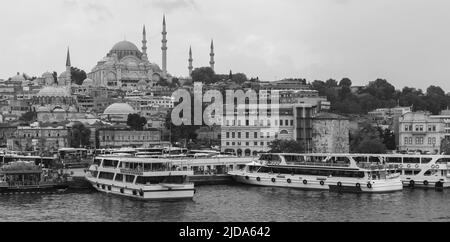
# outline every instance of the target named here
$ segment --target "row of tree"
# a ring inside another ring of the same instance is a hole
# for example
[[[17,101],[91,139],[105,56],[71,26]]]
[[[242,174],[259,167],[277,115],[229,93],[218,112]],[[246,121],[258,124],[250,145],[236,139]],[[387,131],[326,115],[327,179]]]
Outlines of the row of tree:
[[[426,93],[422,90],[411,87],[405,87],[401,90],[396,90],[394,86],[384,79],[378,79],[361,88],[353,87],[351,80],[347,78],[343,78],[339,83],[334,79],[330,79],[324,82],[319,80],[313,81],[311,85],[313,89],[318,90],[320,95],[326,96],[331,103],[331,110],[338,113],[349,114],[364,114],[377,108],[391,108],[397,105],[404,106],[412,106],[414,111],[423,110],[429,111],[434,114],[439,114],[440,111],[450,106],[450,96],[446,94],[441,87],[432,85],[427,88]]]

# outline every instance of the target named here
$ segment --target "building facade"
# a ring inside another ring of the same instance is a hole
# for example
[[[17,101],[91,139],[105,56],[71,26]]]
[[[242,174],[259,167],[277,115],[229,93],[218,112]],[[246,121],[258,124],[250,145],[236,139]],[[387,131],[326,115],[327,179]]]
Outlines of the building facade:
[[[160,131],[156,129],[152,129],[140,131],[125,129],[108,128],[98,129],[98,148],[109,148],[132,147],[149,147],[161,144],[161,135]]]
[[[450,139],[450,110],[443,110],[440,115],[431,115],[430,113],[422,111],[416,112],[410,112],[403,115],[402,116],[399,121],[399,150],[406,151],[418,151],[434,153],[441,153],[440,146],[442,139]]]

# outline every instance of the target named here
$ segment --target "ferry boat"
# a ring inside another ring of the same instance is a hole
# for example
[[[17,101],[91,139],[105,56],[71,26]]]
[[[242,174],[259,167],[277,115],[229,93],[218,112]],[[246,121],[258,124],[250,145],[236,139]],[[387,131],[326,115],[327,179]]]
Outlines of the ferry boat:
[[[94,158],[94,163],[89,167],[86,178],[96,190],[106,193],[125,196],[144,200],[161,199],[180,199],[187,198],[192,199],[194,195],[194,184],[188,181],[188,177],[193,175],[192,171],[183,170],[177,165],[173,164],[171,160],[162,158],[116,157],[118,156],[101,156]]]
[[[394,166],[400,173],[400,177],[404,186],[412,188],[416,187],[429,188],[446,188],[450,187],[450,155],[430,155],[390,154],[384,155],[359,155],[359,157],[374,160],[378,159],[378,160]]]
[[[56,173],[48,169],[44,169],[37,165],[31,162],[21,161],[6,163],[0,169],[0,194],[48,193],[57,193],[66,191],[68,187],[66,180],[61,173]]]
[[[380,192],[391,192],[403,190],[402,182],[399,175],[395,170],[389,169],[387,165],[380,162],[375,163],[371,162],[356,162],[352,156],[343,154],[261,154],[259,160],[248,164],[243,170],[229,172],[237,182],[254,185],[297,188],[304,189],[313,189],[322,190],[375,193]]]

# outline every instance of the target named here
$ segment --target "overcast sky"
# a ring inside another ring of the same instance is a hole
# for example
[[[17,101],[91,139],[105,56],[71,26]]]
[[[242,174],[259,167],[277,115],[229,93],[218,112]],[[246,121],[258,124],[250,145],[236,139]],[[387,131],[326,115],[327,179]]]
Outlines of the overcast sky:
[[[350,78],[355,85],[362,85],[377,78],[384,78],[397,87],[413,86],[425,89],[430,85],[439,85],[450,93],[450,1],[446,0],[202,0],[25,0],[4,0],[0,9],[1,48],[0,57],[0,78],[12,77],[17,72],[24,72],[32,76],[39,76],[46,71],[64,72],[66,49],[70,45],[72,65],[88,72],[102,59],[115,43],[124,39],[134,42],[140,49],[143,23],[147,26],[147,30],[150,61],[161,65],[161,46],[162,14],[166,13],[168,33],[168,71],[175,76],[186,76],[188,72],[188,48],[192,45],[194,61],[194,67],[208,66],[210,40],[214,37],[217,73],[239,72],[268,81],[289,77],[305,78],[309,81],[319,80]]]

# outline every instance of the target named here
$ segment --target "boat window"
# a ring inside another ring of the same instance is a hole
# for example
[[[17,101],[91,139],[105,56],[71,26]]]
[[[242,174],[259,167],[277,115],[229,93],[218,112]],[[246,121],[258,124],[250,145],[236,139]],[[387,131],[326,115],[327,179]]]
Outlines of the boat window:
[[[427,170],[424,174],[424,176],[431,176],[437,174],[435,173],[439,173],[435,170],[431,169],[429,170]]]
[[[249,172],[257,172],[260,167],[261,166],[249,166]]]
[[[133,183],[134,179],[134,175],[125,175],[125,181],[128,183]]]
[[[116,174],[115,181],[123,181],[123,174]]]
[[[443,164],[450,163],[450,158],[441,158],[437,160],[436,163],[439,164]]]
[[[100,165],[101,163],[101,159],[96,159],[98,158],[94,159],[94,162],[92,162],[96,165]]]
[[[155,184],[165,183],[172,184],[180,184],[184,183],[185,179],[185,177],[183,176],[154,176],[148,177],[138,176],[136,182],[136,184],[142,184],[146,185]]]
[[[381,161],[380,160],[378,157],[370,156],[369,158],[369,162],[373,163],[377,163]]]
[[[433,158],[421,158],[421,162],[422,164],[426,164],[430,162],[432,159]]]
[[[404,175],[415,175],[419,174],[421,170],[413,170],[409,169],[411,170],[404,170]]]
[[[404,163],[420,163],[420,158],[410,157],[405,157],[403,160]]]
[[[280,161],[280,157],[278,155],[270,154],[263,154],[262,156],[261,154],[260,160],[269,161]]]
[[[115,173],[105,172],[100,172],[99,177],[101,179],[113,180],[114,174]]]
[[[367,162],[367,157],[353,157],[356,162]]]
[[[305,160],[303,156],[295,155],[286,155],[284,156],[287,163],[288,162],[304,162]]]
[[[386,157],[386,163],[402,163],[402,161],[401,157]]]
[[[113,168],[117,167],[118,161],[116,160],[111,160],[105,159],[103,162],[103,167],[113,167]]]

